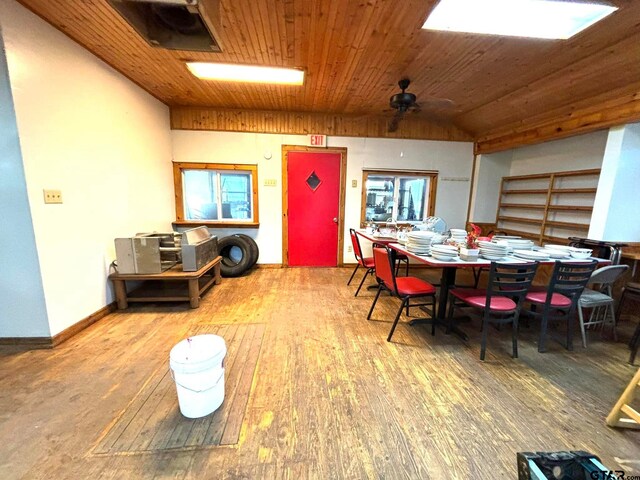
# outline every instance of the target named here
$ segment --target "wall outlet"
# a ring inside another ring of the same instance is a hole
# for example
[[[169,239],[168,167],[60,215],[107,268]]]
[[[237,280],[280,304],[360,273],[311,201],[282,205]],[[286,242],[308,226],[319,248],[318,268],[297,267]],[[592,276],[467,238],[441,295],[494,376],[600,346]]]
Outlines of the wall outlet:
[[[63,203],[61,190],[54,190],[44,189],[44,204],[61,204]]]
[[[264,182],[264,186],[276,186],[277,184],[277,180],[275,179],[265,179]]]
[[[352,179],[352,188],[356,188],[358,184],[358,181],[354,179],[353,181]]]
[[[352,253],[353,251],[352,245],[348,245],[348,248],[347,249],[349,253]]]

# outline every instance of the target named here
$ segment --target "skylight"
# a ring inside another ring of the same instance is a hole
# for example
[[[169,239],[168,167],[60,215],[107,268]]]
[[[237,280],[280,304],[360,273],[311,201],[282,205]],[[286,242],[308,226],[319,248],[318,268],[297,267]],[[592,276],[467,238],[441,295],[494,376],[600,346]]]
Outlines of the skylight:
[[[616,10],[614,6],[590,2],[558,0],[441,0],[428,17],[422,28],[426,29],[485,34],[553,39],[567,39],[604,18]]]
[[[240,82],[296,85],[302,85],[304,81],[304,71],[296,69],[247,65],[226,64],[222,63],[187,62],[187,67],[196,77],[207,80],[231,81]]]

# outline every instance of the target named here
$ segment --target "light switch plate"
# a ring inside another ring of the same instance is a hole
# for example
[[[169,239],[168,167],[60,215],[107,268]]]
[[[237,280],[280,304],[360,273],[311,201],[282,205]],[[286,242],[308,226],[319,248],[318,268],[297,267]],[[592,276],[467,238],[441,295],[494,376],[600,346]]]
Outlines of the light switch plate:
[[[352,187],[355,188],[357,187],[358,181],[354,179],[353,181],[352,179]]]
[[[277,184],[277,180],[275,179],[265,179],[264,182],[264,186],[276,186]]]
[[[61,190],[43,189],[44,197],[44,204],[61,204],[63,203]]]

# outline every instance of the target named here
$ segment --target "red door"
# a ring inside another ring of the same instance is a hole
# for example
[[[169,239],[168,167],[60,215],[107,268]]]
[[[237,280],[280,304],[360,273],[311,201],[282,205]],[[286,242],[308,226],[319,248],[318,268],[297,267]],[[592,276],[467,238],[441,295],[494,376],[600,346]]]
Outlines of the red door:
[[[289,266],[336,266],[338,253],[338,228],[340,189],[340,175],[341,153],[288,152],[288,154],[287,168],[288,188],[288,262]]]

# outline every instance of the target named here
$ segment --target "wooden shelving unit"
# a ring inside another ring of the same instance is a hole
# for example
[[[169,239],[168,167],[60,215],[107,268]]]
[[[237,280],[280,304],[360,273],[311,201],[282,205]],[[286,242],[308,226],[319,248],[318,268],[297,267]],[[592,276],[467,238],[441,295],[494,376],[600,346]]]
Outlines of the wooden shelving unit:
[[[501,189],[496,221],[497,228],[502,231],[534,240],[540,243],[552,241],[557,242],[566,242],[569,236],[586,236],[589,228],[589,219],[585,218],[588,213],[592,211],[600,169],[588,169],[590,170],[569,171],[506,177],[502,178]],[[561,186],[567,181],[592,184],[575,188]],[[565,237],[553,234],[555,229],[571,233]],[[570,203],[571,198],[581,198],[580,202]],[[564,215],[563,219],[557,219],[556,215]]]

